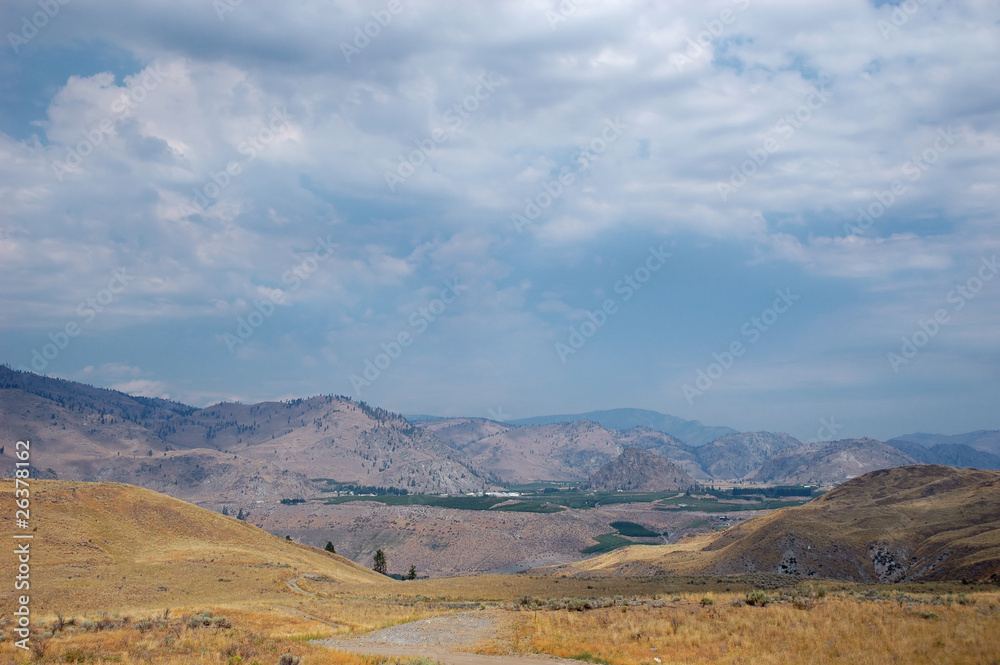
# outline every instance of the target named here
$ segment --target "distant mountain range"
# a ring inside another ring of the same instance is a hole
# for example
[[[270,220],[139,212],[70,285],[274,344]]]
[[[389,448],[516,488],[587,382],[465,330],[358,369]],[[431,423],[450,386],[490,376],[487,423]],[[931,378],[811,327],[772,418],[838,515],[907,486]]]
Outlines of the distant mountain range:
[[[963,434],[953,435],[945,435],[921,433],[908,434],[891,439],[886,442],[893,446],[897,442],[903,442],[916,443],[927,448],[932,448],[939,445],[950,446],[954,445],[963,446],[991,453],[995,455],[1000,455],[1000,430],[982,430]]]
[[[540,481],[586,482],[630,447],[654,454],[684,474],[684,482],[800,483],[830,486],[877,469],[926,463],[1000,470],[1000,456],[990,451],[1000,443],[1000,432],[977,432],[956,436],[913,434],[883,442],[870,439],[804,444],[784,433],[740,432],[641,409],[620,409],[501,422],[477,418],[423,418],[413,422],[386,410],[336,395],[256,404],[224,403],[201,409],[168,400],[146,398],[0,367],[0,437],[7,442],[31,437],[35,442],[31,462],[40,476],[85,480],[113,480],[142,486],[198,503],[251,510],[257,505],[318,495],[319,491],[387,488],[414,493],[465,493]],[[647,482],[640,464],[624,464],[614,471],[614,482],[635,487]],[[12,449],[0,457],[0,475],[13,470]]]
[[[691,446],[697,447],[709,443],[729,434],[738,433],[730,427],[706,426],[695,420],[687,420],[650,410],[627,408],[593,411],[585,413],[543,416],[507,421],[508,425],[522,426],[527,425],[542,425],[588,421],[594,422],[609,430],[627,430],[637,427],[643,427],[668,434]]]

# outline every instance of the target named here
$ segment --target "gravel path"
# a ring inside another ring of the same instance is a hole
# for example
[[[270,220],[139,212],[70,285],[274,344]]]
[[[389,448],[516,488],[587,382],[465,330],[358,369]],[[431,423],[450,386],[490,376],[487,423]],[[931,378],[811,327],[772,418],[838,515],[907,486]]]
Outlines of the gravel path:
[[[575,661],[530,655],[493,656],[469,653],[464,650],[495,637],[497,632],[497,617],[494,612],[480,611],[444,615],[398,625],[350,638],[334,638],[314,641],[315,644],[350,652],[398,657],[423,657],[435,660],[446,665],[556,665],[561,663],[579,665],[579,661]]]

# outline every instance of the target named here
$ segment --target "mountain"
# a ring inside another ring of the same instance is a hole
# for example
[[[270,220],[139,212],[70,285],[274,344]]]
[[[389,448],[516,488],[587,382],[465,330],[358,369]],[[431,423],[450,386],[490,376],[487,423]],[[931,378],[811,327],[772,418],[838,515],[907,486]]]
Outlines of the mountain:
[[[461,430],[470,435],[463,438],[438,429],[471,464],[507,484],[527,483],[542,480],[565,481],[582,481],[607,461],[621,453],[614,433],[593,422],[579,421],[568,423],[536,426],[508,427],[501,426],[493,433],[478,439],[471,435],[472,430],[463,425]],[[431,426],[441,427],[442,420]],[[488,430],[475,430],[479,433],[488,433]],[[481,424],[476,427],[496,427]]]
[[[509,431],[511,427],[502,424],[491,420],[478,418],[437,418],[418,421],[411,421],[417,426],[432,433],[442,442],[457,450],[462,451],[469,445],[485,438]]]
[[[620,491],[646,491],[653,492],[679,490],[685,490],[695,485],[695,481],[680,468],[666,459],[650,451],[639,448],[625,448],[619,456],[601,466],[581,487],[581,489],[611,492]]]
[[[341,483],[402,488],[414,492],[451,492],[481,490],[494,486],[491,481],[431,433],[413,426],[399,415],[342,397],[328,396],[251,405],[226,403],[200,409],[168,401],[127,396],[123,393],[0,367],[0,436],[9,441],[33,439],[32,464],[40,469],[52,469],[61,479],[116,480],[134,483],[189,500],[248,507],[251,503],[303,497],[313,478],[328,478]]]
[[[918,460],[893,447],[872,439],[849,439],[806,445],[769,458],[753,476],[752,480],[765,483],[786,484],[812,484],[826,486],[835,485],[877,469],[917,464]]]
[[[542,480],[576,481],[585,479],[604,463],[620,454],[622,449],[629,446],[650,450],[676,463],[692,476],[704,480],[711,479],[702,470],[692,449],[670,435],[645,427],[635,427],[626,431],[609,430],[592,421],[577,421],[540,425],[511,426],[486,419],[464,418],[451,418],[421,421],[416,426],[431,433],[462,455],[471,464],[507,484],[527,483]]]
[[[288,597],[287,583],[303,575],[315,575],[346,584],[393,584],[389,580],[342,557],[275,537],[249,524],[146,489],[115,483],[94,483],[32,479],[31,484],[32,518],[37,514],[40,540],[31,549],[33,608],[43,609],[57,599],[64,611],[98,606],[159,607],[204,602],[218,603]],[[14,481],[0,479],[0,502],[14,506]],[[0,574],[12,580],[15,575],[16,558],[0,556]]]
[[[920,444],[899,439],[894,439],[886,442],[886,444],[898,449],[925,464],[934,464],[959,467],[993,470],[1000,469],[1000,456],[976,449],[964,444],[937,444],[927,447]]]
[[[731,529],[706,549],[719,554],[711,568],[713,574],[762,570],[824,576],[866,582],[887,582],[967,579],[971,580],[1000,579],[1000,473],[995,472],[920,465],[874,471],[846,483],[804,506],[778,511]]]
[[[909,434],[896,437],[890,441],[902,441],[916,443],[928,448],[937,445],[965,445],[975,449],[996,455],[1000,455],[1000,430],[982,430],[956,435],[946,435],[919,433]]]
[[[915,465],[874,471],[849,481],[803,506],[787,508],[754,518],[721,533],[663,546],[629,547],[585,561],[561,566],[561,571],[589,575],[719,575],[758,572],[780,573],[864,582],[886,582],[960,580],[1000,582],[1000,472],[925,465]]]
[[[698,421],[691,421],[649,410],[625,408],[602,410],[578,414],[544,416],[508,421],[508,425],[543,425],[574,422],[583,420],[595,422],[610,430],[626,430],[636,427],[645,427],[666,433],[691,446],[703,445],[728,434],[736,433],[736,430],[726,427],[705,426]]]
[[[696,453],[696,449],[686,445],[677,439],[665,433],[645,427],[640,426],[624,431],[615,431],[615,437],[618,444],[621,448],[632,447],[641,448],[655,453],[660,456],[668,459],[693,478],[700,481],[712,480],[710,476],[704,471],[699,462]]]
[[[787,434],[764,432],[749,432],[728,435],[695,449],[697,458],[703,469],[714,478],[729,480],[743,479],[757,473],[766,461],[779,454],[799,449],[803,444]]]

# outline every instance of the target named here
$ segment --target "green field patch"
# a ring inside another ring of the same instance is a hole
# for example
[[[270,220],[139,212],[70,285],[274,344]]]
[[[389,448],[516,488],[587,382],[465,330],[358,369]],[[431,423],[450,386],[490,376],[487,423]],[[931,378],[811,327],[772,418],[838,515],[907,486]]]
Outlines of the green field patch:
[[[661,534],[651,530],[644,526],[637,523],[626,521],[616,521],[609,523],[611,527],[617,530],[619,534],[626,537],[641,538],[655,538],[660,536]]]
[[[579,551],[583,554],[597,554],[609,552],[624,547],[635,544],[634,542],[615,533],[607,533],[593,537],[599,543]]]
[[[555,513],[565,511],[564,507],[555,503],[534,501],[524,501],[505,505],[497,505],[491,509],[497,511],[525,512],[530,513]]]

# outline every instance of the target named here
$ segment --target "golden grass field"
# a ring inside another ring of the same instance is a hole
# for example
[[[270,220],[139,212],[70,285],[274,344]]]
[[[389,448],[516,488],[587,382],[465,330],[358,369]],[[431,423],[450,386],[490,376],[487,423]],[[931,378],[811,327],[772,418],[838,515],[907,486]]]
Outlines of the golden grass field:
[[[38,528],[33,546],[31,595],[37,654],[16,649],[11,640],[11,594],[5,591],[0,608],[0,663],[65,663],[179,665],[277,665],[282,654],[291,653],[305,665],[396,662],[389,659],[345,654],[309,643],[311,639],[364,632],[435,615],[459,611],[483,611],[501,628],[497,638],[477,647],[483,653],[540,653],[602,663],[738,663],[1000,663],[1000,590],[996,586],[947,583],[880,586],[831,582],[791,588],[791,576],[644,577],[550,574],[467,577],[396,582],[335,555],[277,538],[255,527],[140,488],[114,484],[32,481],[32,520]],[[13,556],[0,556],[0,580],[13,580]],[[12,481],[0,481],[0,503],[12,506]],[[8,520],[1,535],[11,543]]]

